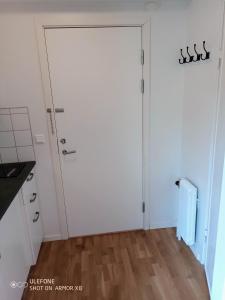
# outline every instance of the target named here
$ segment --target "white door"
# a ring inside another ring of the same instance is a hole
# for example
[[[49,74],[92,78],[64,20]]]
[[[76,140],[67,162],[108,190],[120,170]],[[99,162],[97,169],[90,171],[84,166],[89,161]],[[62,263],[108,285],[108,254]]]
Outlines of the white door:
[[[55,109],[63,108],[64,112],[55,113],[59,150],[65,197],[69,236],[79,236],[110,232],[122,231],[143,228],[142,199],[142,96],[141,89],[142,67],[140,58],[141,54],[141,27],[108,27],[106,28],[68,28],[46,29],[46,41],[53,100]],[[63,150],[68,150],[69,154],[63,154]],[[76,153],[69,153],[75,149]]]

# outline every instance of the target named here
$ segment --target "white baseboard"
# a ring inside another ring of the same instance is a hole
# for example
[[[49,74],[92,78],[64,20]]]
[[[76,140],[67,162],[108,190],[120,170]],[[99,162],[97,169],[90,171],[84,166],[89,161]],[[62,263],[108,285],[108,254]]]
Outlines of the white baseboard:
[[[194,246],[190,246],[190,248],[192,251],[196,259],[203,265],[204,264],[202,259],[202,255],[200,254],[199,250],[196,246],[196,244],[192,245]]]
[[[206,278],[207,283],[210,296],[211,297],[212,296],[212,292],[209,281],[208,273],[205,267],[204,265],[204,267]]]
[[[50,241],[55,241],[63,239],[62,238],[61,234],[53,234],[55,235],[51,235],[45,236],[43,241],[45,242]]]
[[[165,221],[155,222],[151,222],[150,225],[150,229],[158,229],[167,228],[176,227],[177,225],[177,221],[175,220],[171,220],[169,221]]]
[[[164,221],[166,222],[161,222],[151,223],[150,225],[150,229],[160,229],[167,228],[176,227],[177,223],[176,221]],[[53,235],[49,235],[45,236],[43,241],[45,242],[46,241],[52,241],[63,240],[66,238],[63,238],[61,234],[55,234]]]

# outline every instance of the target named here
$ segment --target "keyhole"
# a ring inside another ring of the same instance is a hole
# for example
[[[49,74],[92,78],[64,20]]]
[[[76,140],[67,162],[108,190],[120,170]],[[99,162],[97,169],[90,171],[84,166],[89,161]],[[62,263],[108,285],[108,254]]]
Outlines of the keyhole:
[[[66,139],[65,138],[61,138],[63,139],[60,139],[61,144],[65,144],[66,143]]]

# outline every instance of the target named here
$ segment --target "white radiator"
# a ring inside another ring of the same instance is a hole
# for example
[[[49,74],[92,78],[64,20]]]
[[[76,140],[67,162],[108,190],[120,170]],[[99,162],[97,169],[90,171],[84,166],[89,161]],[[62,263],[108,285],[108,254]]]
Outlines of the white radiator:
[[[177,235],[178,239],[182,238],[187,245],[192,246],[195,242],[196,225],[197,215],[197,203],[198,191],[197,189],[192,183],[185,179],[181,179],[179,185],[179,205],[178,216]]]

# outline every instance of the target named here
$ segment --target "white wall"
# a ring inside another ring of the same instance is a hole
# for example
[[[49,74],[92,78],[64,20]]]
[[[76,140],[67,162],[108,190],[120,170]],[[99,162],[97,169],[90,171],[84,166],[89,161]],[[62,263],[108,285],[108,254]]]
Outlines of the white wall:
[[[185,34],[185,15],[186,7],[173,0],[173,5],[151,12],[152,18],[151,24],[152,28],[151,45],[152,45],[151,60],[152,65],[151,70],[151,178],[150,186],[151,190],[151,227],[161,227],[174,226],[176,222],[177,193],[174,182],[180,175],[181,117],[183,90],[183,70],[177,62],[178,50],[183,42]],[[41,14],[46,10],[38,8],[38,13],[29,6],[28,12],[11,12],[15,7],[3,7],[0,11],[0,35],[1,39],[0,52],[0,106],[27,105],[30,109],[33,133],[44,133],[47,141],[44,145],[35,145],[37,158],[38,180],[43,215],[45,238],[59,238],[60,230],[52,171],[51,160],[46,122],[47,117],[44,109],[40,70],[39,66],[37,48],[34,31],[34,15]],[[64,17],[67,11],[64,6]]]
[[[1,39],[0,54],[0,106],[4,107],[15,106],[28,106],[30,111],[32,130],[34,134],[40,133],[44,133],[48,140],[46,120],[46,115],[44,109],[39,65],[33,23],[33,15],[0,15],[0,35]],[[41,202],[42,214],[44,222],[45,237],[54,237],[59,235],[59,228],[58,215],[55,197],[52,168],[51,163],[49,145],[47,143],[43,145],[35,145],[35,149],[37,160],[37,176]]]
[[[197,241],[193,248],[195,255],[202,261],[204,261],[204,247],[205,243],[204,236],[204,231],[206,227],[208,214],[208,205],[210,196],[211,182],[213,173],[212,170],[212,161],[217,108],[217,94],[219,73],[218,64],[218,51],[220,46],[222,29],[221,23],[222,19],[223,6],[221,0],[212,1],[208,0],[198,0],[193,1],[189,9],[187,29],[188,27],[188,38],[187,42],[191,47],[196,41],[199,46],[200,51],[202,40],[206,40],[207,48],[210,49],[212,55],[210,61],[195,63],[183,66],[185,73],[185,77],[183,125],[182,162],[182,176],[189,178],[194,183],[199,187],[199,205],[197,229]],[[213,249],[210,248],[208,259],[211,265],[207,267],[209,283],[211,282],[213,258]],[[215,223],[217,211],[216,203],[213,203],[212,207],[215,214],[213,222]],[[213,231],[209,237],[213,243],[216,232]]]
[[[186,10],[180,10],[175,7],[171,10],[157,11],[152,15],[151,50],[151,113],[150,117],[151,123],[150,127],[151,139],[151,144],[150,148],[151,160],[150,173],[151,171],[150,194],[151,194],[150,201],[150,223],[152,228],[176,226],[177,216],[177,210],[178,190],[174,183],[180,176],[181,150],[182,118],[182,109],[184,82],[184,69],[178,64],[179,50],[186,38],[185,31],[185,16]]]
[[[224,65],[225,57],[225,52],[223,48],[222,56],[223,58],[223,63],[221,69],[220,91],[219,98],[219,105],[218,124],[217,128],[216,151],[215,169],[213,181],[213,192],[211,216],[210,229],[210,235],[208,261],[208,268],[211,268],[213,272],[213,279],[212,276],[212,272],[210,272],[210,284],[212,284],[212,300],[220,300],[225,299],[225,243],[224,235],[225,221],[225,166],[224,162],[225,154],[225,63]],[[224,48],[224,40],[223,42],[223,46]]]

